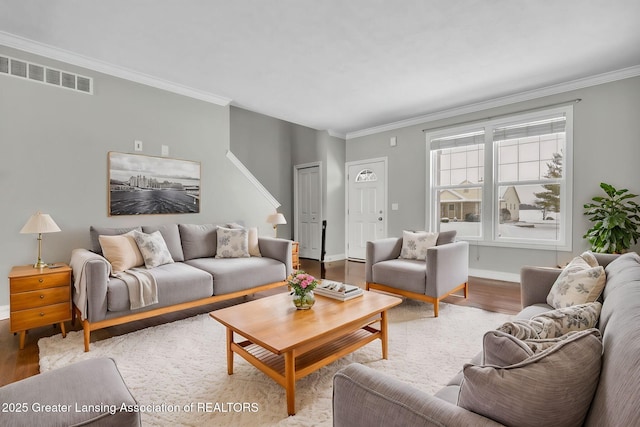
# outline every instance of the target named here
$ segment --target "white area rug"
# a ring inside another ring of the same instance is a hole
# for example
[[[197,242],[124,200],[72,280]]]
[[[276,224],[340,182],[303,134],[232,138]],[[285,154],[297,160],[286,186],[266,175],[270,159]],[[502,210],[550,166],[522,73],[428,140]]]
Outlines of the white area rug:
[[[233,376],[227,375],[224,327],[206,314],[93,343],[89,353],[84,353],[82,332],[70,332],[64,340],[60,335],[39,340],[41,372],[62,367],[83,359],[106,356],[115,359],[125,381],[138,403],[177,408],[173,411],[142,413],[143,425],[148,426],[332,426],[332,376],[341,368],[357,361],[432,394],[443,386],[474,356],[481,350],[483,334],[511,318],[507,315],[442,303],[439,317],[434,319],[431,305],[409,300],[389,311],[389,360],[381,360],[381,346],[378,340],[296,382],[296,416],[287,417],[284,388],[236,355]]]

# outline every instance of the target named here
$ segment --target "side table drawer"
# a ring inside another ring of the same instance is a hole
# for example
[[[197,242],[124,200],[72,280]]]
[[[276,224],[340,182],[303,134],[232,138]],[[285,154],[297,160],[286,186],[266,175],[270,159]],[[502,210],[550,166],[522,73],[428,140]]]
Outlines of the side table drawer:
[[[71,307],[69,302],[57,304],[37,308],[12,312],[10,320],[11,324],[11,332],[22,331],[37,327],[63,322],[71,319]]]
[[[61,272],[59,273],[53,273],[24,277],[12,278],[10,282],[10,292],[12,293],[29,291],[54,287],[66,285],[70,284],[70,272]]]
[[[70,290],[69,286],[63,286],[61,287],[51,288],[33,291],[10,294],[10,303],[11,311],[17,311],[40,307],[55,304],[68,302],[70,298]]]

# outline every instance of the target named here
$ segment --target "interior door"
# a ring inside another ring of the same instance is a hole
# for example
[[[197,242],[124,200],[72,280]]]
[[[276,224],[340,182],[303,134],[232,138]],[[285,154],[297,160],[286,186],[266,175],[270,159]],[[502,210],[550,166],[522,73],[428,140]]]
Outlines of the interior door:
[[[299,257],[319,260],[321,248],[321,192],[320,169],[318,165],[307,167],[302,167],[297,170],[297,230],[296,237],[299,244]]]
[[[347,181],[348,200],[347,223],[348,229],[347,258],[357,260],[364,260],[366,255],[366,242],[386,237],[386,159],[367,162],[351,164],[348,167]]]

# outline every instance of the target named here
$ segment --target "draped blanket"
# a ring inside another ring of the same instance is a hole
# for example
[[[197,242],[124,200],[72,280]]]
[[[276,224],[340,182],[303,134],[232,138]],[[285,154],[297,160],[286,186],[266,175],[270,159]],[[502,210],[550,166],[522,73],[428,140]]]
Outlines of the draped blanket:
[[[158,303],[157,288],[157,283],[154,277],[148,270],[140,268],[135,268],[116,273],[112,275],[124,281],[128,287],[131,310],[142,308],[154,304]]]
[[[112,274],[111,265],[104,257],[93,252],[83,249],[73,249],[70,264],[73,270],[74,282],[74,292],[73,299],[75,306],[79,309],[82,321],[87,318],[88,305],[87,288],[87,270],[86,266],[89,261],[97,261],[105,263],[107,276],[106,281],[111,276],[116,277],[124,281],[127,286],[129,292],[130,306],[132,310],[145,307],[152,304],[158,303],[157,288],[157,282],[149,270],[142,268],[136,268],[117,273]]]

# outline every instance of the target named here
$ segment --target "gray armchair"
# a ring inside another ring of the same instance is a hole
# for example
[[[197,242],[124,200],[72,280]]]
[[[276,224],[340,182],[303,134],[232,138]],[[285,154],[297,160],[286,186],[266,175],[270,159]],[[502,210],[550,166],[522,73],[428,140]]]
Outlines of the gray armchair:
[[[439,301],[451,294],[460,291],[464,291],[464,298],[468,297],[468,242],[455,242],[456,231],[447,231],[439,234],[435,247],[427,249],[426,261],[399,258],[402,247],[402,238],[388,238],[367,242],[365,270],[366,289],[388,292],[434,304],[434,316],[438,317]]]

